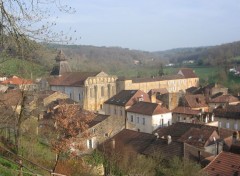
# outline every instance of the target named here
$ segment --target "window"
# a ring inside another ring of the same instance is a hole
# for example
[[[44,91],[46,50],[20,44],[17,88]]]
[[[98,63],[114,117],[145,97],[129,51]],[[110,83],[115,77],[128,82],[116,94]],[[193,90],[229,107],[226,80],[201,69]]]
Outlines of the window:
[[[114,113],[116,116],[117,112],[116,109],[114,109]]]
[[[87,143],[88,149],[92,149],[93,147],[93,143],[92,139],[88,139],[90,140],[87,140]]]
[[[104,86],[102,86],[101,89],[101,95],[103,98],[104,94]]]
[[[229,128],[230,127],[229,122],[226,122],[226,128]]]
[[[222,127],[222,123],[223,122],[219,121],[219,127]]]
[[[161,119],[160,121],[160,125],[163,126],[164,124],[164,119]]]
[[[72,99],[72,94],[70,92],[70,99]]]
[[[122,117],[122,110],[120,110],[120,114]]]
[[[236,121],[234,125],[234,130],[238,130],[238,125]]]
[[[139,117],[137,117],[137,123],[139,123]]]
[[[131,122],[133,122],[133,115],[131,115]]]
[[[145,118],[143,118],[143,125],[145,125]]]
[[[79,100],[81,100],[81,94],[79,92]]]
[[[109,135],[110,134],[106,133],[105,132],[104,137],[109,137]]]

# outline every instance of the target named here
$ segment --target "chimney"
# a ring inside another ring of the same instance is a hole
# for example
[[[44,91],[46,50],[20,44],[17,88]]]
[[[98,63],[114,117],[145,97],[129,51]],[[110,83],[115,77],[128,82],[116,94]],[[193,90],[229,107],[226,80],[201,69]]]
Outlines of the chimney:
[[[170,135],[168,135],[167,138],[167,143],[168,145],[171,144],[172,140]]]
[[[111,140],[112,148],[113,149],[115,149],[115,139],[113,139]]]

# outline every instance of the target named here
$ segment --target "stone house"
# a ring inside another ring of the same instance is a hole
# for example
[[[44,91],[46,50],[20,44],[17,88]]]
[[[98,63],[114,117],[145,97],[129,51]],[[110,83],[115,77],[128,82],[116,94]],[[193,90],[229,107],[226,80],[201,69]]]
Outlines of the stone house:
[[[151,133],[156,129],[160,127],[164,127],[168,126],[172,124],[172,113],[166,108],[156,103],[144,102],[138,102],[128,109],[126,110],[127,114],[127,128],[130,129],[138,131],[147,133]]]
[[[238,98],[228,94],[226,95],[221,94],[223,93],[218,93],[208,99],[209,111],[211,112],[218,107],[225,107],[227,105],[234,105],[240,103],[239,99]]]
[[[234,130],[240,130],[240,104],[236,104],[238,105],[228,105],[224,107],[220,107],[213,110],[213,112],[215,116],[215,120],[218,121],[218,126],[221,128],[226,128]]]
[[[120,117],[116,117],[108,115],[98,114],[96,114],[96,116],[93,120],[89,122],[89,128],[88,130],[90,135],[89,136],[86,142],[86,148],[90,150],[87,151],[90,152],[94,149],[98,147],[97,146],[110,138],[119,132],[123,129],[125,124],[124,119],[123,119]]]
[[[123,90],[111,98],[104,102],[104,111],[106,115],[112,115],[121,117],[124,119],[126,119],[126,110],[135,104],[140,101],[149,102],[150,102],[150,98],[149,98],[148,94],[140,90]]]
[[[200,110],[193,110],[189,107],[187,107],[179,106],[172,110],[172,123],[181,122],[192,123],[196,123],[198,122],[200,118],[201,112]]]
[[[117,92],[119,92],[122,90],[132,90],[137,89],[141,90],[145,92],[149,92],[152,89],[159,89],[166,88],[168,92],[172,93],[175,92],[183,91],[183,92],[188,88],[193,86],[198,87],[199,83],[199,79],[196,75],[192,69],[191,69],[184,68],[179,70],[179,72],[175,75],[169,75],[158,77],[146,78],[142,78],[126,79],[128,78],[122,79],[118,79],[116,85],[117,83]]]
[[[205,99],[204,95],[200,94],[195,95],[187,94],[180,100],[180,106],[189,107],[193,110],[199,110],[203,112],[208,112],[209,110],[208,105],[206,101],[206,97]]]

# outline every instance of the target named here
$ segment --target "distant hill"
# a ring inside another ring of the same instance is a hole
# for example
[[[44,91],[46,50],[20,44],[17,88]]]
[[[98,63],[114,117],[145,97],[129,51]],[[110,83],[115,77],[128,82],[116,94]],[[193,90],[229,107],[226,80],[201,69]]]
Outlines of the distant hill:
[[[119,76],[137,76],[141,77],[146,76],[156,76],[162,63],[164,65],[170,62],[179,64],[187,60],[194,60],[197,65],[206,65],[211,66],[222,65],[226,66],[240,64],[240,41],[216,46],[189,48],[181,48],[164,51],[154,52],[141,51],[118,47],[101,47],[81,45],[70,45],[48,44],[40,44],[33,42],[30,50],[19,57],[15,49],[12,45],[7,46],[7,50],[10,54],[11,58],[15,57],[20,59],[27,60],[41,66],[45,69],[40,72],[47,74],[50,70],[55,62],[54,60],[58,50],[62,49],[69,60],[70,65],[74,71],[100,71],[102,70],[110,74],[115,74]],[[3,52],[0,52],[0,59]]]
[[[137,72],[142,71],[145,69],[155,67],[153,68],[159,67],[161,63],[166,61],[161,58],[162,57],[154,53],[136,50],[132,50],[124,48],[116,47],[98,47],[94,46],[74,45],[49,45],[50,48],[54,48],[63,50],[63,51],[69,60],[69,62],[73,70],[77,71],[81,70],[82,71],[98,71],[102,70],[112,74],[116,74],[122,76],[129,76],[128,73],[133,70]]]
[[[227,64],[225,63],[232,64],[240,64],[240,59],[239,61],[240,53],[240,41],[236,41],[238,42],[234,42],[215,46],[205,47],[187,48],[183,48],[175,49],[159,52],[155,52],[155,55],[156,54],[162,58],[166,59],[173,63],[180,63],[183,61],[188,60],[192,60],[196,61],[199,65],[208,65],[215,66],[221,64]]]

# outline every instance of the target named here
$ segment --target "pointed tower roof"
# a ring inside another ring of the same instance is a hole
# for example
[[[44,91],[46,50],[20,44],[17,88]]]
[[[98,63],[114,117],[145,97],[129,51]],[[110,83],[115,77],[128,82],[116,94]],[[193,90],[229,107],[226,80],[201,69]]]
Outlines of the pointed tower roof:
[[[72,72],[71,71],[71,69],[69,65],[66,57],[62,50],[60,50],[57,55],[55,59],[56,60],[56,64],[54,65],[52,70],[50,74],[50,75],[55,76],[60,76],[64,73]]]
[[[57,55],[55,59],[57,62],[64,61],[66,61],[67,60],[65,55],[63,51],[61,50],[60,50]]]

